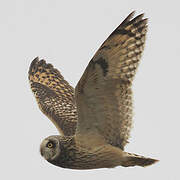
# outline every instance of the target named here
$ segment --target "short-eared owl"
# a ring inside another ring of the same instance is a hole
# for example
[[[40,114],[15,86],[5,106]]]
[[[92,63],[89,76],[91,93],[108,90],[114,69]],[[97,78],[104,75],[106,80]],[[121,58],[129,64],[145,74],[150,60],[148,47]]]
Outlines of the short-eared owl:
[[[41,155],[49,162],[57,166],[74,169],[83,169],[110,168],[118,166],[147,166],[156,162],[157,160],[125,152],[123,147],[127,144],[132,124],[132,92],[131,87],[144,47],[145,39],[147,28],[147,19],[143,19],[143,14],[138,15],[133,19],[134,12],[132,12],[112,33],[101,46],[89,63],[85,71],[74,90],[63,77],[60,72],[51,65],[42,60],[35,58],[30,65],[29,74],[29,79],[31,87],[40,108],[43,113],[48,116],[58,129],[61,135],[50,136],[43,141],[40,147]]]

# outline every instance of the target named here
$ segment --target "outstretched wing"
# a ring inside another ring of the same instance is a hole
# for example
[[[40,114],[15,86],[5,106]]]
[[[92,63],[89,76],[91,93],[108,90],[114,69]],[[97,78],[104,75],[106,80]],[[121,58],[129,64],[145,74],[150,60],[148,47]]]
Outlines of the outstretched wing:
[[[103,136],[107,142],[114,146],[120,147],[122,150],[127,142],[132,124],[132,95],[131,86],[133,78],[137,69],[142,52],[144,48],[145,38],[147,27],[147,19],[143,19],[143,14],[140,15],[132,19],[134,12],[132,12],[114,31],[102,45],[96,53],[88,65],[83,75],[77,85],[75,90],[78,113],[78,117],[77,134],[82,135],[89,132],[94,134]]]
[[[57,128],[62,135],[70,136],[75,134],[76,127],[77,123],[77,109],[75,103],[74,90],[69,84],[67,81],[65,81],[63,77],[58,70],[54,68],[51,64],[46,64],[45,60],[40,60],[40,62],[38,58],[35,58],[32,62],[29,69],[29,81],[33,92],[40,108],[42,112],[50,118]]]

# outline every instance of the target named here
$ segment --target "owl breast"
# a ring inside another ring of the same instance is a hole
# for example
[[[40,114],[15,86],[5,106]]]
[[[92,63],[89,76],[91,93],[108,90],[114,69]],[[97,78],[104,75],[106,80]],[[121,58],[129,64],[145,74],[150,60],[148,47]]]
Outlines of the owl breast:
[[[122,150],[120,149],[107,144],[108,145],[102,145],[98,147],[93,148],[81,147],[72,140],[70,144],[62,144],[61,147],[61,152],[58,158],[50,162],[49,160],[49,162],[57,166],[65,168],[76,169],[87,169],[106,168],[111,168],[120,165],[122,160]]]

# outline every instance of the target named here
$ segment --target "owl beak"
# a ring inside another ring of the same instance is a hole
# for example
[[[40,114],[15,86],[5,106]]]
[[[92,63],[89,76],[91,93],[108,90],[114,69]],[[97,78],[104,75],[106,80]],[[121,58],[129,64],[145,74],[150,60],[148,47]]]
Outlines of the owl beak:
[[[47,160],[50,158],[51,154],[47,151],[45,151],[47,150],[41,147],[40,148],[40,152],[41,156],[45,158]]]

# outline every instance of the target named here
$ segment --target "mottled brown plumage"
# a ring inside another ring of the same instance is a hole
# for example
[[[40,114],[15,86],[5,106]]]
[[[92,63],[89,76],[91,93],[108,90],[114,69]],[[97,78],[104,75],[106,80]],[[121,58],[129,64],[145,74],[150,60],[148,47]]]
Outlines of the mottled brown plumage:
[[[125,167],[138,165],[143,166],[151,165],[157,160],[129,153],[123,151],[124,147],[127,143],[132,125],[132,92],[131,87],[144,47],[146,31],[147,31],[147,19],[143,19],[143,14],[132,19],[134,12],[132,12],[113,32],[101,46],[89,63],[85,71],[77,85],[75,91],[55,68],[51,65],[42,60],[35,59],[31,64],[29,71],[29,78],[32,90],[34,93],[40,108],[52,121],[61,133],[62,136],[51,136],[47,138],[42,142],[40,150],[42,155],[46,160],[55,165],[66,168],[79,169],[112,168],[120,165]]]
[[[31,87],[32,90],[35,96],[39,106],[42,112],[50,118],[57,128],[61,134],[67,136],[74,135],[75,133],[77,122],[77,109],[75,104],[74,89],[74,88],[70,86],[68,82],[65,80],[58,70],[54,68],[51,64],[45,64],[47,63],[43,60],[38,61],[38,58],[35,58],[32,62],[29,69],[29,79]]]

